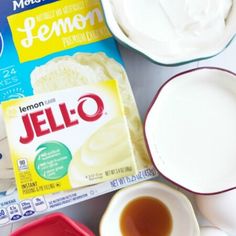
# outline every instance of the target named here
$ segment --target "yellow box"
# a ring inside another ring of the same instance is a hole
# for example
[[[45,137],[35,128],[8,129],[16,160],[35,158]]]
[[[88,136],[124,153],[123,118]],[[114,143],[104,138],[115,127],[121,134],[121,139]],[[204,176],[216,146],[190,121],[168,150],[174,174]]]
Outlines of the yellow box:
[[[59,91],[52,92],[14,100],[10,100],[2,103],[3,110],[9,141],[10,151],[14,169],[19,196],[22,199],[47,194],[102,182],[137,173],[137,169],[128,127],[116,80],[106,80],[106,81]]]

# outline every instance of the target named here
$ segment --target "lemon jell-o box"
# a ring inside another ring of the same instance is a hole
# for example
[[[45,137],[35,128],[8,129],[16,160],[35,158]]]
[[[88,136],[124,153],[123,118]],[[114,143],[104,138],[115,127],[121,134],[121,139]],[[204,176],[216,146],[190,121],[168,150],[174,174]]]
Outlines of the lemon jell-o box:
[[[0,202],[4,207],[9,208],[12,202],[18,202],[17,193],[21,199],[42,195],[46,198],[51,196],[46,194],[74,188],[80,188],[75,190],[76,194],[83,190],[81,186],[96,184],[91,189],[97,194],[113,191],[115,179],[123,176],[127,177],[139,171],[138,175],[152,166],[145,143],[142,124],[128,78],[116,42],[106,26],[101,5],[99,0],[54,0],[32,1],[3,0],[0,17],[0,100],[4,115],[4,123],[7,127],[6,146],[11,148],[7,166],[3,166],[3,170],[10,169],[15,176],[11,178],[15,192],[6,201],[1,198]],[[104,181],[105,187],[101,187],[98,183]],[[63,202],[58,208],[66,206]],[[15,179],[18,191],[15,191]],[[129,183],[124,181],[122,187]],[[77,201],[73,199],[68,205]],[[65,195],[72,191],[64,191]]]
[[[120,97],[119,91],[116,80],[106,80],[106,81],[90,85],[77,87],[14,100],[10,100],[2,104],[9,140],[10,150],[20,198],[25,198],[93,184],[112,179],[134,174],[137,170],[128,127],[124,114],[124,109]]]

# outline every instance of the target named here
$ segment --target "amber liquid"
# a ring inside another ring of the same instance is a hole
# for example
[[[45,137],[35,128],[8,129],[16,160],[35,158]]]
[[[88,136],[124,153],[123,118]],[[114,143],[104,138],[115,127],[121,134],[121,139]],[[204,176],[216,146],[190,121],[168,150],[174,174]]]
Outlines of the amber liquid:
[[[120,225],[122,236],[170,236],[172,229],[172,219],[171,214],[169,210],[164,203],[159,200],[155,198],[149,197],[142,197],[135,199],[127,204],[127,205],[122,212],[120,219]]]

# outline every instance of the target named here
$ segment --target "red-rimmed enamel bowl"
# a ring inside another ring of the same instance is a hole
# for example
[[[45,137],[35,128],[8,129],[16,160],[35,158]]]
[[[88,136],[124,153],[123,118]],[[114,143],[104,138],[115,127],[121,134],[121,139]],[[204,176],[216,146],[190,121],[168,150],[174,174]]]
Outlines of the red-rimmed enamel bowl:
[[[169,180],[182,187],[193,192],[201,194],[214,194],[226,191],[236,187],[236,79],[236,74],[224,69],[209,67],[204,67],[191,70],[178,74],[167,81],[160,89],[154,99],[147,113],[145,121],[145,135],[148,148],[154,164],[160,173]]]

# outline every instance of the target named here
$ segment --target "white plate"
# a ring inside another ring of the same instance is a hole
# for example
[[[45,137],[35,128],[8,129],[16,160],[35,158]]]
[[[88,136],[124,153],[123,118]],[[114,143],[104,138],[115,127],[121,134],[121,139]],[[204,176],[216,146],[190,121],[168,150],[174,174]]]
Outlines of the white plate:
[[[187,55],[183,53],[175,57],[171,56],[164,56],[160,54],[158,49],[153,48],[151,39],[149,43],[146,48],[140,47],[138,43],[133,42],[122,30],[117,21],[115,16],[116,14],[116,10],[112,4],[110,0],[101,0],[102,5],[108,28],[117,40],[124,45],[142,54],[152,61],[159,64],[166,65],[179,65],[190,62],[204,59],[212,57],[216,55],[225,49],[230,43],[234,37],[236,32],[236,0],[233,0],[233,6],[228,17],[226,27],[222,34],[220,39],[204,48],[191,54]],[[147,7],[142,15],[138,16],[138,19],[143,19],[152,8],[148,9],[152,3],[145,0],[140,0],[138,1],[133,1],[133,4],[140,4],[140,6],[146,5]],[[131,18],[132,16],[135,23],[135,17],[137,17],[137,9],[132,12],[132,9],[128,8],[126,10]],[[129,27],[127,20],[126,21],[124,17],[124,21],[127,22],[127,27]],[[129,6],[133,6],[130,3]],[[140,20],[136,21],[140,23]],[[125,18],[125,12],[124,15]]]
[[[175,76],[165,83],[159,91],[154,100],[146,117],[145,126],[145,134],[150,153],[154,163],[157,168],[166,178],[179,185],[193,192],[204,194],[210,194],[225,191],[236,187],[236,170],[235,172],[236,161],[236,74],[222,69],[214,68],[199,68],[179,74]]]

